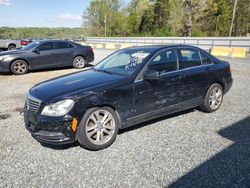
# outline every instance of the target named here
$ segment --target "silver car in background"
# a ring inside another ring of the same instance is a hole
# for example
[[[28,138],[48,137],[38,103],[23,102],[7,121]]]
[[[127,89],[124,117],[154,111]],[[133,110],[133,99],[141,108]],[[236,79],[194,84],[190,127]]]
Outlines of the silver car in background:
[[[0,49],[15,50],[13,49],[21,48],[21,41],[19,40],[12,40],[4,39],[0,39]]]

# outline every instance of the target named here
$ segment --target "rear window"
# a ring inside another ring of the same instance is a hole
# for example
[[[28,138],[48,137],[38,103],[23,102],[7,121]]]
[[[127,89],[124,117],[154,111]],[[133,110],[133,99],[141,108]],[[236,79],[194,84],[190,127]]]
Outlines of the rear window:
[[[205,53],[200,51],[201,59],[202,60],[202,64],[206,65],[207,64],[213,64],[213,62],[209,59],[207,55],[205,55]]]
[[[70,44],[65,42],[57,42],[53,45],[55,45],[55,49],[60,49],[70,48],[74,47]]]
[[[200,56],[198,50],[185,49],[181,49],[183,50],[180,50],[179,57],[180,55],[179,60],[179,65],[180,69],[184,69],[192,67],[199,66],[202,64]]]

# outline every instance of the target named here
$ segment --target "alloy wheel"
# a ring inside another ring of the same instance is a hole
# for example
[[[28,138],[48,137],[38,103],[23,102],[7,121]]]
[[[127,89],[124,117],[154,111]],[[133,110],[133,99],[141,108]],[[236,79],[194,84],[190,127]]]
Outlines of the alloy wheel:
[[[85,62],[84,58],[80,57],[77,57],[75,60],[75,64],[77,68],[84,68],[85,64]]]
[[[214,110],[219,108],[221,104],[223,98],[223,94],[221,88],[217,87],[216,87],[214,88],[213,88],[210,94],[209,99],[209,104],[210,108]]]
[[[26,72],[27,71],[27,67],[26,64],[20,61],[19,61],[15,63],[14,66],[14,71],[17,73],[21,74]]]
[[[102,145],[108,142],[113,136],[115,132],[115,120],[112,114],[109,112],[105,110],[100,110],[93,112],[90,116],[87,121],[86,129],[86,133],[89,140],[91,142],[94,144],[98,145]]]

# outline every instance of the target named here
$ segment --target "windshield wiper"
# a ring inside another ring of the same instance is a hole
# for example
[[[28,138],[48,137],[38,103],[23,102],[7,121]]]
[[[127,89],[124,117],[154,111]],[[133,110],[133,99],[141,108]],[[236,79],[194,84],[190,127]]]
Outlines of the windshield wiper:
[[[114,73],[103,69],[99,69],[93,68],[95,71],[100,72],[104,72],[110,74],[116,74]]]
[[[119,73],[113,72],[103,69],[98,69],[94,68],[93,67],[94,71],[107,73],[108,74],[113,74],[121,76],[126,76],[126,75]]]

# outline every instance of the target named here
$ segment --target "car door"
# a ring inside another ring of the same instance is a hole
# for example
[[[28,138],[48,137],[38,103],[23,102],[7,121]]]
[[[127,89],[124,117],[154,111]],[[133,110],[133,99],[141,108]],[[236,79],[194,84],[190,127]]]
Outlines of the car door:
[[[72,65],[73,61],[73,51],[74,49],[72,45],[66,42],[62,42],[61,41],[57,42],[54,42],[54,55],[56,59],[56,65],[61,66],[67,66]]]
[[[32,54],[29,58],[30,65],[32,69],[36,69],[47,68],[52,66],[55,60],[55,57],[53,53],[53,43],[51,42],[43,42],[45,43],[41,43],[32,53]]]
[[[151,80],[139,79],[134,82],[134,107],[135,113],[134,111],[135,116],[146,113],[159,110],[163,108],[166,108],[176,104],[181,103],[181,76],[178,71],[177,54],[175,49],[170,49],[168,50],[164,50],[158,53],[146,66],[147,66],[146,70],[150,70],[157,71],[160,78],[156,80]]]
[[[183,76],[182,81],[183,92],[182,93],[182,101],[185,102],[202,99],[204,92],[204,91],[208,86],[210,81],[210,77],[209,70],[210,65],[203,65],[200,53],[198,49],[184,48],[180,48],[179,50],[178,48],[179,69]]]

